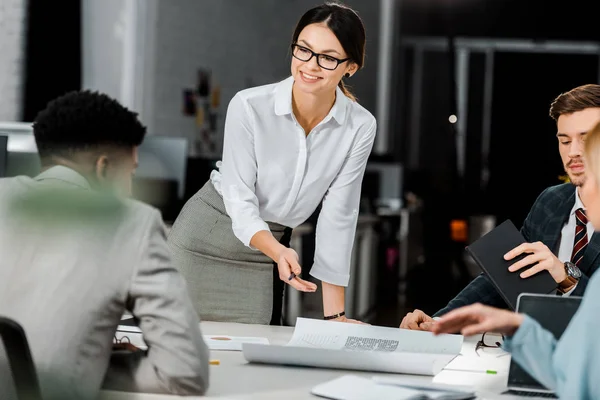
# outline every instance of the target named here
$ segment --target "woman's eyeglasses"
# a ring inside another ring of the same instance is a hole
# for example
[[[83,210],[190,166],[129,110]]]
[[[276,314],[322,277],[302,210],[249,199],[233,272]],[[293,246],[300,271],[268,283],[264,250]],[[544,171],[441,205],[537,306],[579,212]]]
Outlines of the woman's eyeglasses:
[[[316,53],[311,50],[295,43],[291,45],[292,51],[292,55],[296,58],[301,61],[306,62],[310,61],[314,57],[316,57],[318,65],[324,69],[329,70],[334,70],[342,63],[350,60],[350,58],[340,59],[331,56],[326,54],[322,54]]]

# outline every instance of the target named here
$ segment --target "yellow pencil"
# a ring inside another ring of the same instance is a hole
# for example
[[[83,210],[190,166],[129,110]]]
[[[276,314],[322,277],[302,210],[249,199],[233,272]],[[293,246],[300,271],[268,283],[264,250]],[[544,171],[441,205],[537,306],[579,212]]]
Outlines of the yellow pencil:
[[[211,365],[220,365],[220,360],[216,359],[212,359],[214,360],[210,360],[209,363]]]

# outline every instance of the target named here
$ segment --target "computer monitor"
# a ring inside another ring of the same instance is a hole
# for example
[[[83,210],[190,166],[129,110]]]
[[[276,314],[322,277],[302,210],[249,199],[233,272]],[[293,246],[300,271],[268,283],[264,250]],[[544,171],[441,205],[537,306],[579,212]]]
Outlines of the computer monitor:
[[[376,186],[371,187],[379,192],[375,194],[371,193],[370,196],[376,195],[376,203],[381,212],[398,212],[403,206],[403,170],[402,165],[398,163],[369,161],[366,167],[365,177],[378,177]],[[369,194],[369,185],[363,181],[366,191],[365,195]]]
[[[558,341],[562,335],[572,318],[575,314],[583,298],[575,296],[564,296],[522,293],[518,298],[516,311],[520,313],[526,314],[537,321],[541,326],[553,334]],[[553,392],[545,387],[529,374],[522,369],[516,362],[511,360],[507,387],[510,394],[525,394],[538,393],[550,394]]]
[[[8,136],[4,136],[0,135],[0,178],[6,177],[7,150]]]
[[[177,183],[177,198],[183,198],[185,189],[185,184],[188,150],[188,143],[187,139],[179,137],[153,136],[146,136],[143,142],[138,149],[139,164],[136,173],[136,178],[146,178],[172,180]]]
[[[133,184],[133,194],[135,198],[154,206],[161,210],[165,219],[170,220],[176,218],[180,204],[184,199],[188,151],[188,144],[187,139],[179,137],[154,136],[148,135],[138,149],[138,166]]]
[[[5,176],[12,177],[20,175],[35,176],[41,171],[41,165],[31,123],[17,122],[0,122],[0,135],[8,137],[7,144],[6,167]]]
[[[134,181],[134,197],[158,208],[171,220],[177,212],[185,194],[188,145],[187,139],[179,137],[154,136],[148,135],[138,149],[139,164]],[[31,123],[7,122],[0,122],[0,135],[8,136],[5,176],[11,177],[20,175],[35,176],[40,173],[41,165]]]

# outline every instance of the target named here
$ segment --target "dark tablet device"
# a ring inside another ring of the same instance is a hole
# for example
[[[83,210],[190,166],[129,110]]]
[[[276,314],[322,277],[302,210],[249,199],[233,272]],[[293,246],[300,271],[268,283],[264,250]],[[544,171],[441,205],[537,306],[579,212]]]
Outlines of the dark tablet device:
[[[515,272],[509,272],[508,267],[527,256],[527,254],[523,254],[509,261],[503,259],[505,254],[526,241],[518,230],[510,220],[507,220],[465,248],[491,281],[512,310],[516,309],[518,296],[522,293],[550,294],[556,291],[557,285],[549,272],[543,271],[528,278],[521,278],[520,274],[527,269],[525,267]]]

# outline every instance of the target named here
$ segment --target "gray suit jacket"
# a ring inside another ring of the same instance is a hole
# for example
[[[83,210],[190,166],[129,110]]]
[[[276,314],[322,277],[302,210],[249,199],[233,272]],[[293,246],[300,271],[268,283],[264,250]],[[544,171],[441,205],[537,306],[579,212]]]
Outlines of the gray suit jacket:
[[[53,167],[35,178],[21,177],[0,179],[0,314],[14,319],[22,325],[27,335],[45,399],[90,399],[96,397],[101,387],[117,390],[182,394],[204,394],[208,385],[208,350],[202,338],[198,318],[190,301],[184,280],[172,265],[163,224],[158,211],[144,204],[130,200],[122,201],[91,190],[87,181],[73,170],[63,167]],[[113,354],[112,343],[116,328],[124,311],[129,311],[138,321],[148,348],[146,352]],[[10,399],[5,352],[0,343],[0,399]]]

